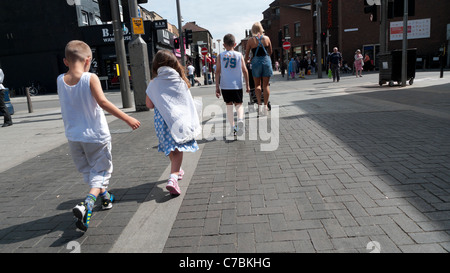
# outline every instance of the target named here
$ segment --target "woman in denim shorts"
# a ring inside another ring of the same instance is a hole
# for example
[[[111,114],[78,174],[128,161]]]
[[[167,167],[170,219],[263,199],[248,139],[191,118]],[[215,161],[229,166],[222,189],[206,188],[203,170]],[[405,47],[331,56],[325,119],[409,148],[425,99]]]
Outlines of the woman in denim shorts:
[[[271,58],[270,56],[272,53],[272,45],[269,37],[263,35],[264,30],[260,22],[256,22],[252,27],[252,34],[254,37],[250,39],[247,44],[245,58],[247,64],[250,56],[250,50],[253,54],[253,57],[251,61],[252,69],[252,74],[254,79],[255,85],[255,91],[258,102],[258,113],[266,116],[268,109],[268,105],[270,93],[269,88],[269,82],[270,78],[273,74]],[[261,104],[261,93],[264,89],[264,106],[263,110],[260,106]]]

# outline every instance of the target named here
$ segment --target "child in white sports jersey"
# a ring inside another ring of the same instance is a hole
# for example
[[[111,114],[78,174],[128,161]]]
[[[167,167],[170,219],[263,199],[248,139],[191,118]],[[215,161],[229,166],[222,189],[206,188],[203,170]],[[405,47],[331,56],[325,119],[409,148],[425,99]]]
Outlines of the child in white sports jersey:
[[[216,79],[216,96],[218,99],[222,95],[227,107],[227,119],[233,131],[234,136],[241,136],[244,132],[244,111],[242,103],[243,101],[243,78],[245,79],[246,85],[246,92],[249,93],[250,89],[248,72],[242,54],[233,50],[236,45],[234,34],[226,34],[223,39],[226,51],[221,53],[217,60]],[[237,126],[235,126],[234,117],[233,106],[234,104],[237,114]]]
[[[64,63],[69,68],[68,72],[59,76],[57,80],[57,88],[66,135],[72,157],[77,168],[83,174],[85,182],[90,186],[90,190],[84,201],[73,208],[73,213],[78,220],[75,226],[84,231],[88,229],[95,201],[100,195],[103,209],[110,209],[115,196],[106,190],[113,169],[111,157],[111,136],[103,109],[125,122],[134,130],[140,127],[140,122],[120,110],[105,97],[98,76],[89,72],[92,58],[91,48],[83,41],[73,40],[66,45]]]

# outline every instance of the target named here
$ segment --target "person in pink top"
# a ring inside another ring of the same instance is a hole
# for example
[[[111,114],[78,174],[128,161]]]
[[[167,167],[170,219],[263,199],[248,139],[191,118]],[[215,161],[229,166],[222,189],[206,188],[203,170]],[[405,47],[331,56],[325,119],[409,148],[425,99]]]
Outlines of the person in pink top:
[[[362,72],[364,63],[363,56],[361,53],[362,52],[358,49],[355,53],[354,60],[355,58],[354,64],[356,73],[356,77],[358,77],[358,71],[359,73],[359,77],[362,77]]]

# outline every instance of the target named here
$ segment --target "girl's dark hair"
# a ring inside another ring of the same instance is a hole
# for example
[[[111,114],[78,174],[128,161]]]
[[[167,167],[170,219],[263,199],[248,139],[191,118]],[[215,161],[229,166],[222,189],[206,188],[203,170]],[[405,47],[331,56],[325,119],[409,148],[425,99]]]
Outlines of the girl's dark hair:
[[[185,73],[185,69],[180,63],[176,57],[171,51],[167,50],[161,50],[159,51],[158,51],[153,60],[152,71],[153,78],[155,78],[158,74],[158,70],[160,67],[167,66],[172,68],[175,69],[186,83],[189,89],[191,87],[190,84],[189,80],[187,78]]]

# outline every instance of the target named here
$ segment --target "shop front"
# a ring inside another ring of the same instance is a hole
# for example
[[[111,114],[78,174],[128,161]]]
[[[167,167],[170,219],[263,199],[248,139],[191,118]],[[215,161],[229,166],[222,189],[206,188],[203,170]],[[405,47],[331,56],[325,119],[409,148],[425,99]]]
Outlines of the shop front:
[[[91,72],[96,73],[99,77],[101,79],[103,88],[108,89],[120,87],[118,63],[115,47],[115,39],[112,25],[107,25],[91,26],[82,28],[82,34],[84,41],[91,46],[93,53],[93,59],[91,68]],[[147,48],[149,59],[149,69],[151,69],[151,61],[153,58],[154,52],[163,49],[173,50],[173,34],[164,29],[154,30],[152,21],[144,21],[145,34],[140,36],[147,44]],[[128,44],[132,39],[132,34],[129,22],[123,25],[123,31],[126,54],[127,54],[128,72],[130,78],[130,82],[132,85],[129,56],[128,55]]]

